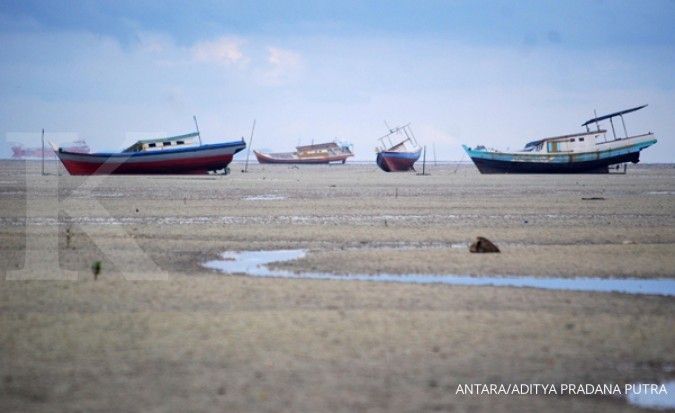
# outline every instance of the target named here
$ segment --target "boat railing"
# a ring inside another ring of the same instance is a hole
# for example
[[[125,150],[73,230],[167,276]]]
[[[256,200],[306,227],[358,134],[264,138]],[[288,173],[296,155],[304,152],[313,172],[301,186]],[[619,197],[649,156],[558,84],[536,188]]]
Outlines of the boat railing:
[[[392,150],[408,142],[410,142],[413,148],[420,147],[410,126],[410,122],[408,124],[390,129],[388,134],[378,138],[381,145],[382,146],[376,147],[376,151],[383,151]],[[392,139],[393,135],[399,136],[402,139]]]
[[[625,137],[617,137],[613,139],[599,142],[596,142],[596,145],[599,145],[611,143],[619,141],[624,141],[632,139],[642,138],[655,135],[652,133],[654,132],[649,132],[638,135],[636,135]]]

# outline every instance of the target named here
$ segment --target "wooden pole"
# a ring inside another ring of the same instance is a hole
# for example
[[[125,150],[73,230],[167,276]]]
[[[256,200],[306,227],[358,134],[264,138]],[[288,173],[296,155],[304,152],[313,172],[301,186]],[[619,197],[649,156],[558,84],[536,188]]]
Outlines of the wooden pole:
[[[44,177],[45,174],[44,162],[45,160],[45,156],[44,133],[44,129],[43,127],[41,135],[42,149],[42,155],[41,172]]]
[[[196,127],[197,135],[198,133],[199,145],[201,146],[202,144],[201,137],[197,121],[196,116],[197,115],[193,115],[193,119]]]
[[[423,155],[423,168],[422,175],[425,175],[425,171],[426,155],[426,145],[424,146]]]
[[[255,127],[256,123],[256,119],[255,118],[252,127],[249,143],[247,150],[247,154],[246,159],[244,172],[247,172],[249,160],[250,152],[252,145],[252,141]]]

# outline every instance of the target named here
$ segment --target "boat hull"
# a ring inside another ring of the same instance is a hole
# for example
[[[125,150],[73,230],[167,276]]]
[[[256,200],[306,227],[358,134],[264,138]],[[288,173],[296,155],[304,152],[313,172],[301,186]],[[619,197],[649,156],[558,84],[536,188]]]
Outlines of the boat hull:
[[[384,172],[400,172],[414,170],[414,164],[419,158],[421,153],[421,149],[413,152],[380,151],[377,155],[376,163]]]
[[[629,162],[638,163],[641,150],[657,142],[653,139],[620,148],[611,149],[603,151],[574,154],[539,155],[531,155],[500,153],[476,150],[463,146],[467,153],[482,174],[515,173],[555,174],[594,173],[609,173],[609,166]]]
[[[283,158],[275,157],[274,154],[266,154],[253,150],[254,153],[259,163],[264,164],[317,164],[340,163],[345,163],[347,158],[354,155],[348,154],[324,157],[292,158]]]
[[[232,160],[234,155],[246,147],[244,140],[232,142],[204,145],[198,147],[146,152],[114,153],[103,153],[85,154],[59,150],[57,155],[68,172],[72,175],[144,174],[202,174],[217,170],[226,168]]]

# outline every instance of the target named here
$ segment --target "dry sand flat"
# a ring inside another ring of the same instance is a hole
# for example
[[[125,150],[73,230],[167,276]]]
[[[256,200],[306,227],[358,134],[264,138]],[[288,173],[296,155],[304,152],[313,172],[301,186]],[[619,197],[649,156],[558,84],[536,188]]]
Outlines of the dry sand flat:
[[[0,409],[48,411],[109,409],[299,411],[459,411],[476,409],[531,410],[632,410],[623,401],[608,397],[477,397],[454,395],[458,383],[597,383],[652,382],[672,378],[675,302],[674,298],[485,287],[422,286],[353,282],[264,279],[219,275],[199,265],[226,250],[309,248],[307,258],[280,265],[294,270],[345,273],[453,273],[487,275],[674,277],[675,266],[675,168],[632,168],[627,176],[480,176],[471,168],[437,167],[429,177],[381,173],[374,165],[296,168],[254,166],[250,173],[219,177],[108,177],[90,192],[77,186],[86,180],[76,177],[52,177],[68,210],[52,220],[57,201],[48,193],[49,179],[37,176],[38,166],[9,162],[0,166],[0,369]],[[28,235],[30,245],[45,254],[57,249],[62,268],[79,272],[79,281],[4,281],[6,271],[23,268]],[[125,281],[120,273],[138,269],[137,245],[170,278],[166,281]],[[459,246],[477,235],[487,236],[503,249],[500,255],[473,255]],[[25,183],[35,181],[42,188],[27,210]],[[94,282],[89,267],[94,260],[103,260],[103,274]],[[92,210],[92,198],[104,208]],[[103,251],[116,251],[114,261]],[[49,239],[57,230],[57,246]]]

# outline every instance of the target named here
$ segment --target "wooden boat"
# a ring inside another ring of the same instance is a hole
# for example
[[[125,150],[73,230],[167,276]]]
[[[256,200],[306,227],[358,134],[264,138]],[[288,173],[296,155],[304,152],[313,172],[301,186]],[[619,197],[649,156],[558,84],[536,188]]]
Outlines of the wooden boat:
[[[609,166],[629,162],[638,163],[641,151],[657,142],[652,132],[629,136],[624,122],[623,115],[639,110],[648,105],[637,107],[590,119],[581,125],[586,128],[585,132],[545,138],[527,143],[522,150],[514,152],[504,152],[479,146],[473,148],[463,145],[465,150],[481,173],[487,174],[496,173],[609,173]],[[617,137],[613,121],[618,116],[623,124],[624,137]],[[607,137],[607,130],[600,128],[599,122],[609,120],[612,131],[612,137]],[[596,130],[590,130],[589,125],[596,124]]]
[[[414,163],[419,159],[422,149],[418,144],[409,124],[403,126],[390,129],[389,133],[378,139],[381,145],[376,148],[377,155],[376,160],[377,165],[385,172],[394,172],[414,170]]]
[[[253,151],[259,163],[264,164],[324,164],[336,162],[345,163],[347,158],[354,155],[348,144],[332,142],[313,145],[301,146],[296,147],[296,152],[278,153],[267,153],[259,152],[255,150]]]
[[[52,146],[60,160],[71,175],[116,174],[195,174],[206,173],[226,168],[232,160],[234,155],[245,148],[246,144],[243,140],[230,142],[200,145],[195,138],[199,138],[199,132],[177,136],[138,141],[120,153],[92,153],[88,154],[74,152]]]

